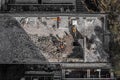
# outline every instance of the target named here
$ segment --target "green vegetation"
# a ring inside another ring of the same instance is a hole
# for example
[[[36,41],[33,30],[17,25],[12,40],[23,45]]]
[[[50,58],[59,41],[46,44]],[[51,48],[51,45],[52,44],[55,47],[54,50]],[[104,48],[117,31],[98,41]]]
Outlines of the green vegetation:
[[[110,50],[109,55],[110,53],[110,59],[113,65],[115,73],[116,73],[116,75],[120,76],[120,18],[118,21],[118,17],[120,13],[120,7],[119,3],[120,5],[120,0],[94,0],[94,4],[96,4],[95,2],[99,3],[98,4],[98,5],[99,6],[95,7],[99,9],[101,13],[107,13],[108,15],[108,17],[109,27],[108,27],[110,32],[111,32]],[[91,7],[90,11],[92,9]],[[96,11],[91,11],[94,12]]]
[[[99,4],[100,11],[104,13],[108,13],[109,27],[109,29],[111,33],[111,37],[110,41],[111,39],[110,46],[110,51],[111,61],[113,64],[114,70],[117,76],[120,76],[120,21],[118,21],[118,17],[120,12],[120,7],[119,3],[120,5],[120,0],[98,0]]]
[[[113,65],[114,70],[117,76],[120,76],[120,18],[118,21],[118,19],[120,12],[120,7],[119,3],[120,5],[120,0],[94,0],[94,2],[95,6],[97,1],[98,4],[96,8],[99,9],[100,12],[102,13],[106,13],[108,14],[108,18],[109,26],[108,25],[109,30],[111,33],[110,49],[109,53],[110,55],[110,59]],[[90,10],[92,10],[92,14],[94,11],[95,13],[95,11],[91,9],[93,8],[89,9]]]

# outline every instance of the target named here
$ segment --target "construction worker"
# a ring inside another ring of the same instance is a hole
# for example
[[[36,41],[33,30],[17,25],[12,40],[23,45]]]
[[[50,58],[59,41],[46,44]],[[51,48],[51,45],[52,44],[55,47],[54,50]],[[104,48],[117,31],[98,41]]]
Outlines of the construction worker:
[[[77,29],[76,30],[75,24],[72,28],[72,32],[75,33],[76,33]]]
[[[62,41],[60,44],[60,48],[63,49],[64,49],[64,43]]]
[[[61,53],[63,50],[64,52],[65,46],[63,39],[61,37],[60,41],[60,45],[59,45]]]
[[[72,28],[73,36],[75,39],[77,30],[75,26],[75,24]]]

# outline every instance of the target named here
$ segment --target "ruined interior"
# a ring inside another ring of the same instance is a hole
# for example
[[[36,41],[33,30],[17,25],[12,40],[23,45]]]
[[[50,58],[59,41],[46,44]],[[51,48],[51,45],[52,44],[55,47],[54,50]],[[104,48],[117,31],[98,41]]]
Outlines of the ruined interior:
[[[111,35],[107,28],[109,24],[107,23],[109,15],[100,12],[99,0],[0,0],[0,80],[94,80],[92,79],[99,80],[114,80],[114,71],[112,70],[112,66],[110,60],[111,58],[109,45]]]
[[[104,32],[104,24],[99,17],[71,17],[63,16],[59,16],[57,17],[15,17],[15,19],[19,22],[21,26],[25,31],[33,42],[38,48],[42,54],[48,61],[49,62],[88,62],[107,62],[108,57],[109,57],[105,51],[103,49],[103,37],[104,37],[102,32]]]

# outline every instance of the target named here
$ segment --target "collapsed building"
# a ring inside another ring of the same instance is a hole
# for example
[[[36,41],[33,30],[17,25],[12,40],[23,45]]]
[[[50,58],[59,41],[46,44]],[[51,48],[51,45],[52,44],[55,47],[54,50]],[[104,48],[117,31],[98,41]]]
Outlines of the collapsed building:
[[[28,0],[23,0],[25,1],[17,0],[0,0],[1,2],[1,7],[0,5],[1,12],[5,12],[8,14],[7,16],[2,14],[0,18],[1,18],[0,23],[1,23],[0,40],[0,63],[4,64],[15,64],[13,63],[20,64],[34,64],[23,73],[22,72],[23,76],[21,76],[20,80],[74,80],[72,79],[81,80],[93,80],[91,79],[100,80],[108,80],[106,79],[114,80],[114,74],[112,70],[112,67],[109,60],[109,39],[110,35],[108,30],[107,27],[107,15],[105,14],[88,14],[84,5],[83,4],[82,0]],[[48,14],[32,13],[37,11],[44,12],[58,12],[58,14],[56,13],[54,14],[50,13]],[[29,14],[28,13],[33,16],[21,14],[21,12],[25,12],[25,14]],[[15,12],[14,14],[10,14],[10,12]],[[19,16],[15,14],[19,12]],[[35,69],[35,64],[37,67],[37,69]],[[2,73],[2,69],[1,71],[1,75]],[[30,10],[31,13],[29,13]],[[70,13],[65,13],[68,12]],[[79,14],[76,13],[78,12]]]
[[[46,77],[51,77],[51,80],[54,80],[59,79],[59,80],[63,79],[67,80],[68,79],[94,79],[92,78],[101,79],[114,79],[114,77],[111,64],[109,62],[109,54],[107,53],[109,44],[109,32],[106,27],[106,15],[100,14],[96,14],[96,16],[92,14],[82,14],[78,16],[60,16],[56,15],[51,17],[46,16],[32,17],[8,17],[10,16],[4,17],[6,16],[0,18],[4,20],[1,20],[2,27],[1,25],[2,32],[1,30],[1,40],[1,45],[5,45],[1,47],[1,63],[17,63],[34,64],[49,65],[49,64],[53,66],[55,65],[59,65],[61,67],[58,71],[57,70],[58,74],[53,71],[55,70],[49,71],[41,71],[38,67],[38,72],[33,69],[28,71],[24,73],[24,77],[20,78],[26,80],[31,78],[39,80],[39,78],[44,77],[42,80],[47,80]],[[56,67],[51,67],[48,66],[50,70]],[[9,52],[9,56],[8,54],[7,52]]]

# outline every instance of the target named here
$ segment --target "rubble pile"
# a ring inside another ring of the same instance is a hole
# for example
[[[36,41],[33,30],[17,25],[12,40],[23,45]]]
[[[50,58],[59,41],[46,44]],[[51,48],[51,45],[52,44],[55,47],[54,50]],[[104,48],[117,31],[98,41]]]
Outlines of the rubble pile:
[[[68,54],[72,53],[72,47],[73,49],[71,42],[73,41],[70,41],[74,39],[72,39],[72,35],[70,40],[70,37],[66,36],[65,35],[64,39],[62,43],[59,39],[54,40],[52,39],[53,35],[52,37],[50,36],[43,36],[33,35],[29,34],[29,37],[30,35],[33,41],[39,49],[40,50],[41,50],[43,55],[46,57],[47,57],[47,59],[51,60],[49,61],[55,60],[59,61],[63,61],[62,57],[64,56],[62,55],[70,55]],[[63,48],[61,47],[63,44]]]

